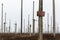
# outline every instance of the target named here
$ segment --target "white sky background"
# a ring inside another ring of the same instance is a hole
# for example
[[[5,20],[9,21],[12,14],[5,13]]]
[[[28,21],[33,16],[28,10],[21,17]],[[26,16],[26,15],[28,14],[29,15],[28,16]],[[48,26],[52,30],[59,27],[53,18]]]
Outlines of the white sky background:
[[[0,0],[0,20],[1,20],[1,5],[3,3],[4,4],[4,14],[5,14],[5,11],[7,13],[7,26],[9,26],[9,20],[11,20],[11,30],[12,32],[14,31],[14,23],[17,22],[18,25],[18,30],[20,28],[21,0]],[[23,3],[23,14],[24,16],[23,16],[23,19],[25,19],[25,27],[26,27],[26,30],[25,31],[27,31],[27,26],[28,26],[28,13],[30,15],[30,24],[32,24],[32,12],[33,10],[32,9],[33,9],[33,0],[23,0],[25,2]],[[45,16],[43,21],[44,22],[44,32],[47,31],[47,13],[49,13],[49,19],[50,19],[50,30],[51,30],[51,16],[52,16],[52,0],[44,0],[44,7],[43,7],[45,12]],[[60,9],[59,3],[60,4],[60,0],[56,0],[56,24],[58,24],[60,26],[59,24],[60,24],[60,17],[59,16],[60,14],[59,14],[60,12],[59,9]],[[37,16],[36,14],[37,14],[37,11],[38,11],[38,2],[39,0],[34,0],[35,1],[35,9],[34,10],[35,10],[35,18],[37,20],[38,17]],[[36,28],[35,27],[36,31],[37,31],[38,28],[37,26],[38,26],[38,24],[37,21],[35,23]],[[1,25],[1,23],[0,24]],[[46,27],[45,26],[46,25]],[[23,20],[24,21],[24,20]],[[23,27],[24,27],[24,26]]]

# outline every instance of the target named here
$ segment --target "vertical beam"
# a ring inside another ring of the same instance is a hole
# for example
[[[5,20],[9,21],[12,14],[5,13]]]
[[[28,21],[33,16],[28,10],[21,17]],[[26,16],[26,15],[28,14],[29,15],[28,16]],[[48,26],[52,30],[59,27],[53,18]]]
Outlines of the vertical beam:
[[[34,32],[35,25],[34,14],[34,0],[33,2],[33,34]]]
[[[23,19],[23,0],[21,0],[21,34],[22,32],[22,27],[23,21],[22,23]]]
[[[53,33],[52,22],[52,15],[51,18],[51,30]]]
[[[25,18],[24,20],[24,33],[25,31]]]
[[[38,20],[39,32],[39,40],[43,40],[43,18],[41,17],[39,17]],[[39,0],[39,11],[43,11],[43,0]]]
[[[53,0],[53,32],[55,38],[55,0]]]
[[[5,21],[4,23],[4,34],[5,32]]]
[[[59,26],[57,22],[57,33],[59,33]]]
[[[6,21],[6,14],[5,12],[5,17],[4,28],[4,33],[5,33]]]
[[[30,15],[28,15],[28,34],[29,32],[29,19]]]
[[[2,9],[1,20],[1,32],[3,32],[3,2],[2,4]]]
[[[5,13],[5,24],[6,24],[6,11]],[[6,26],[6,25],[5,25],[5,26]]]
[[[9,22],[9,33],[10,33],[11,21],[10,19]]]
[[[47,20],[48,32],[49,34],[49,12],[47,15]]]
[[[17,31],[17,23],[15,23],[15,34]]]
[[[30,37],[31,35],[31,23],[30,26],[29,30],[30,28]]]

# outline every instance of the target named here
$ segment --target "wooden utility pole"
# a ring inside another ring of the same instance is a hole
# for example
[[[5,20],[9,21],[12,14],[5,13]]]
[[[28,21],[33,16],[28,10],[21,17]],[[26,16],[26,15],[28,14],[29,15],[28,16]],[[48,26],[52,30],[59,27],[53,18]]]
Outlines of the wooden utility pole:
[[[22,28],[23,26],[22,27],[23,21],[22,23],[23,19],[23,0],[21,0],[21,34],[22,32]]]
[[[1,20],[1,32],[3,32],[3,2],[2,4],[2,9]]]
[[[55,38],[55,0],[53,0],[53,32]]]
[[[34,34],[35,24],[34,13],[34,0],[33,2],[33,32]]]
[[[37,13],[38,18],[39,16],[38,20],[39,32],[39,40],[43,40],[43,18],[44,14],[43,9],[43,0],[39,0],[39,11]]]

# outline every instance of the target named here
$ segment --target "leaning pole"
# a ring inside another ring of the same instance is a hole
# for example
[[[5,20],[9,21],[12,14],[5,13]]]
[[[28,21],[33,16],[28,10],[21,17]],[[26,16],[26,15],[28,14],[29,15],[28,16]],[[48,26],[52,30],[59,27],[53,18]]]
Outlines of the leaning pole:
[[[43,10],[43,0],[39,0],[39,11],[37,13],[38,18],[38,22],[39,32],[39,39],[37,40],[43,40],[43,17],[45,13]]]

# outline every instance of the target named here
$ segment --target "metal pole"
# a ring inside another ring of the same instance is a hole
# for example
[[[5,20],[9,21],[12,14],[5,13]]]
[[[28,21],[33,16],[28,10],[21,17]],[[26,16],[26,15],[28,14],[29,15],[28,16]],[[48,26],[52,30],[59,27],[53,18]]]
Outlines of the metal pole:
[[[3,2],[2,4],[2,12],[1,16],[2,14],[1,19],[1,32],[3,32]]]
[[[55,38],[55,0],[53,0],[53,32]]]
[[[23,19],[23,0],[21,0],[21,34],[22,32],[22,25],[23,21],[22,23]]]

